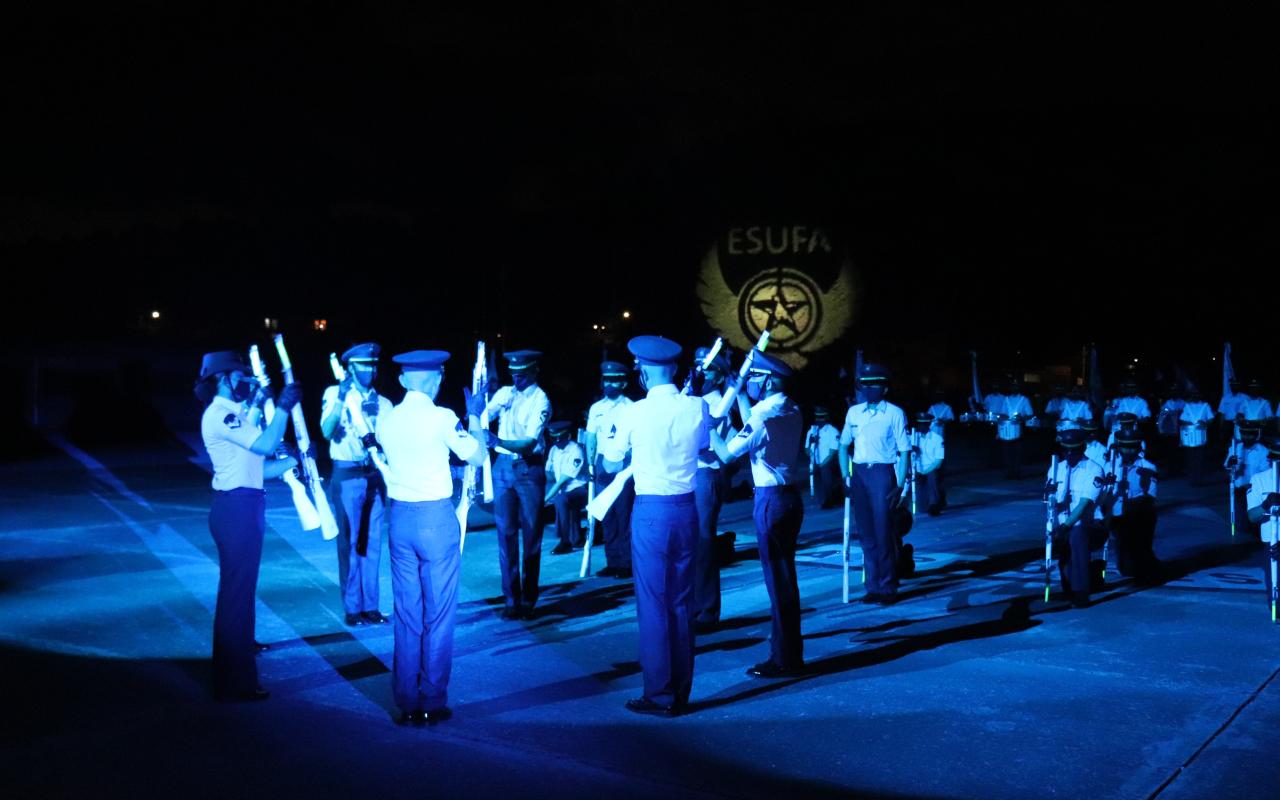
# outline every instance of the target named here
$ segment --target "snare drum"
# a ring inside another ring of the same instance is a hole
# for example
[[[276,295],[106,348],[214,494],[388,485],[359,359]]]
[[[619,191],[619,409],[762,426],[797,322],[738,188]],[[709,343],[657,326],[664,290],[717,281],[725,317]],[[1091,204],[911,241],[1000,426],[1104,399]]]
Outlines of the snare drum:
[[[978,417],[975,413],[969,412],[964,412],[959,416],[959,421],[964,424],[970,424],[978,421]]]
[[[1022,431],[1022,420],[1016,418],[1002,418],[997,421],[997,438],[1003,441],[1014,441],[1020,438]]]
[[[1180,442],[1182,447],[1197,447],[1204,446],[1207,441],[1207,429],[1203,424],[1194,424],[1184,425],[1180,427]]]

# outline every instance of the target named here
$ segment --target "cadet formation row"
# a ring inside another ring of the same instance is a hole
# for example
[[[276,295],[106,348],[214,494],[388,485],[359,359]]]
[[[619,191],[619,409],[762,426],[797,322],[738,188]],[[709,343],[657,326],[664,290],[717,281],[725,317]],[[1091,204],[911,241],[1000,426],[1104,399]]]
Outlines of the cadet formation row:
[[[339,581],[347,625],[386,623],[378,607],[382,523],[387,522],[394,601],[394,696],[402,723],[420,725],[450,718],[447,698],[465,522],[458,524],[454,459],[478,467],[490,461],[504,619],[530,618],[538,602],[543,506],[555,505],[558,554],[592,545],[582,523],[588,496],[614,498],[601,518],[607,566],[597,574],[634,580],[644,694],[625,705],[634,713],[678,715],[690,701],[695,634],[716,629],[721,613],[715,542],[719,511],[728,491],[725,466],[744,456],[750,463],[758,546],[772,617],[769,657],[746,671],[765,680],[804,671],[795,552],[804,514],[801,487],[807,480],[825,508],[842,503],[863,551],[866,603],[893,604],[902,578],[912,572],[911,546],[903,544],[907,498],[933,516],[945,509],[945,442],[947,422],[992,423],[1012,478],[1019,476],[1023,427],[1055,429],[1058,448],[1046,484],[1046,582],[1050,558],[1056,559],[1064,598],[1085,607],[1113,542],[1119,572],[1144,582],[1160,579],[1153,548],[1158,470],[1146,456],[1145,429],[1153,414],[1132,383],[1098,414],[1078,391],[1055,396],[1038,416],[1012,380],[971,403],[959,420],[942,397],[912,419],[887,399],[890,375],[881,365],[865,364],[857,371],[857,398],[837,431],[825,408],[814,408],[812,426],[786,391],[793,372],[783,361],[754,349],[736,374],[723,354],[700,347],[682,389],[675,384],[682,347],[659,336],[640,336],[627,345],[635,365],[607,362],[600,368],[602,397],[589,408],[582,442],[573,440],[569,421],[551,421],[551,402],[538,384],[538,351],[506,352],[512,382],[488,396],[466,396],[467,423],[436,402],[449,353],[421,350],[394,356],[405,398],[396,406],[374,389],[381,352],[377,344],[359,344],[342,355],[344,379],[324,391],[320,424],[334,466],[326,490],[335,517]],[[210,528],[219,553],[220,575],[213,639],[215,697],[228,700],[264,699],[255,667],[254,598],[265,527],[263,481],[292,475],[301,454],[281,454],[286,425],[302,396],[296,383],[282,389],[273,415],[260,413],[272,398],[238,351],[206,354],[195,390],[205,404],[201,431],[214,471]],[[1258,523],[1278,504],[1272,464],[1280,457],[1280,440],[1259,438],[1272,409],[1237,388],[1219,411],[1238,426],[1226,464],[1234,494],[1233,518],[1256,536]],[[1197,394],[1168,399],[1158,414],[1157,436],[1174,431],[1194,480],[1199,480],[1214,413]],[[646,396],[634,402],[623,393],[634,374]],[[1102,564],[1091,557],[1104,547]]]

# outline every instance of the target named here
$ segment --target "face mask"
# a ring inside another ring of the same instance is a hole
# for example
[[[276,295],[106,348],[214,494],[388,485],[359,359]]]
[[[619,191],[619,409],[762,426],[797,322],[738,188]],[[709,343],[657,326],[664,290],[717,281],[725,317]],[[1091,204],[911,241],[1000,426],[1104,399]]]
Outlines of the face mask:
[[[745,389],[745,393],[748,399],[753,403],[758,403],[764,394],[766,378],[762,376],[757,376],[748,380]]]
[[[526,371],[514,373],[512,378],[514,388],[519,391],[523,391],[534,383],[534,376]]]
[[[242,379],[231,386],[231,395],[234,402],[241,403],[248,401],[253,395],[256,389],[256,382],[246,379]]]
[[[1077,465],[1083,458],[1085,453],[1080,449],[1068,449],[1065,454],[1065,460],[1073,467]]]
[[[878,403],[884,399],[886,391],[885,387],[879,385],[867,384],[863,388],[867,403]]]
[[[377,375],[376,368],[369,369],[357,368],[353,368],[351,371],[357,382],[364,388],[371,388],[376,379]]]
[[[611,399],[616,399],[621,393],[625,386],[625,382],[619,381],[603,381],[602,386],[603,392],[606,398]]]

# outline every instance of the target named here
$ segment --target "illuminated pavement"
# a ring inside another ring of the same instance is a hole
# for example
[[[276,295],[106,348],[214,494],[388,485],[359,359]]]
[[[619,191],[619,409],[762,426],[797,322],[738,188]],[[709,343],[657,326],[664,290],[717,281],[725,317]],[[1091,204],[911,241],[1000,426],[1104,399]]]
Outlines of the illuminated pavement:
[[[273,644],[259,662],[267,703],[222,706],[208,700],[208,656],[217,559],[207,528],[207,476],[176,441],[171,449],[129,454],[80,450],[64,442],[39,462],[0,466],[0,636],[5,658],[3,764],[8,782],[45,796],[141,793],[151,796],[372,796],[673,797],[857,794],[909,797],[1262,797],[1280,784],[1273,734],[1280,715],[1280,630],[1267,621],[1256,546],[1231,542],[1217,490],[1189,491],[1180,480],[1164,485],[1157,551],[1175,577],[1164,587],[1139,591],[1125,581],[1110,586],[1087,611],[1042,601],[1039,481],[991,482],[995,473],[968,471],[952,480],[950,511],[913,529],[920,570],[895,608],[840,604],[839,510],[807,513],[800,570],[809,675],[786,681],[753,681],[742,670],[767,656],[768,614],[745,501],[727,508],[720,527],[739,532],[739,560],[724,570],[724,628],[699,640],[692,714],[673,720],[635,717],[622,704],[641,693],[630,583],[577,577],[578,556],[550,556],[553,536],[544,538],[542,614],[531,623],[502,622],[492,530],[471,532],[466,550],[451,698],[455,719],[432,729],[401,729],[391,724],[391,627],[347,629],[342,623],[332,545],[299,530],[282,484],[272,487],[259,600],[258,638]],[[392,612],[385,555],[382,610]]]

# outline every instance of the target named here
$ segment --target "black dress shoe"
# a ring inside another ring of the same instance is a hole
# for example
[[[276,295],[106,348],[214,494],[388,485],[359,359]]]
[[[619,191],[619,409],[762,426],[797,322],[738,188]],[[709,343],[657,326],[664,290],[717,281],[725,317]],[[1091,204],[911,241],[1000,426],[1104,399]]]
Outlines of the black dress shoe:
[[[520,618],[521,611],[519,607],[515,606],[506,606],[500,613],[501,618],[505,620],[516,620]]]
[[[770,679],[775,678],[781,678],[797,676],[803,672],[803,667],[784,667],[776,665],[772,661],[767,661],[754,665],[746,670],[747,675],[753,677]]]
[[[631,568],[627,567],[620,567],[614,570],[613,577],[620,579],[631,579],[633,576],[633,572]]]
[[[259,686],[250,691],[241,693],[221,693],[215,695],[215,699],[219,702],[250,702],[266,700],[270,697],[270,693],[266,690]]]
[[[430,710],[425,713],[425,720],[427,724],[434,725],[449,720],[452,716],[452,711],[446,706],[438,709]]]
[[[701,635],[709,634],[715,632],[719,626],[719,620],[695,620],[694,625],[695,633]]]
[[[627,701],[626,706],[627,710],[640,714],[668,717],[674,716],[679,713],[674,707],[659,704],[645,698],[638,698]]]
[[[616,567],[607,566],[601,569],[596,572],[596,575],[602,577],[616,577]]]
[[[573,548],[569,545],[565,543],[559,543],[552,549],[551,553],[555,555],[561,555],[573,552]]]
[[[427,712],[423,711],[403,711],[397,720],[397,724],[401,726],[406,726],[411,725],[419,728],[427,723]]]
[[[896,594],[882,594],[877,597],[875,603],[882,606],[890,606],[896,603],[898,598]]]
[[[359,626],[365,624],[365,620],[363,616],[359,614],[347,613],[344,619],[346,626]]]
[[[388,618],[379,611],[375,610],[363,612],[361,615],[368,624],[384,624],[388,622]]]
[[[879,604],[883,595],[876,593],[867,593],[858,601],[864,604]]]
[[[270,650],[270,645],[254,640],[254,646],[257,653],[261,653]]]
[[[522,605],[519,609],[517,619],[531,620],[534,619],[535,615],[534,606],[530,605]]]

